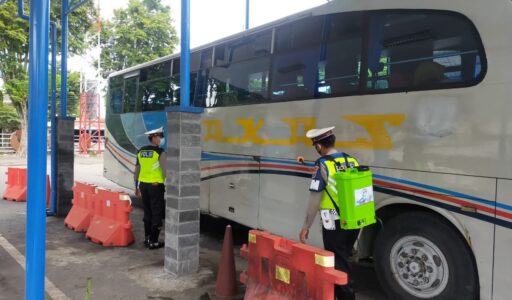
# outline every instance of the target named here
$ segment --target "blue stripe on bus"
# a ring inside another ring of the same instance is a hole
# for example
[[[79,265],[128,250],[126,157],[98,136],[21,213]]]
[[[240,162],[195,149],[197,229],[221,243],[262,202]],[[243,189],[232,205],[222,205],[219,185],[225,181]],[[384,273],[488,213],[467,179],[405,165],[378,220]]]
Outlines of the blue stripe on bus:
[[[125,154],[129,155],[130,157],[134,158],[137,156],[134,154],[129,152],[123,148],[110,141],[109,140],[108,145],[115,146],[113,147],[117,149],[118,150],[119,150]]]
[[[438,207],[453,212],[493,224],[512,229],[512,223],[501,219],[483,214],[463,211],[458,207],[426,198],[382,187],[374,186],[374,191],[411,200],[417,202],[432,206]],[[243,174],[269,174],[291,176],[307,178],[311,177],[303,173],[285,171],[269,170],[252,170],[242,170],[225,172],[212,175],[201,178],[201,181],[205,181],[214,178],[232,175]]]
[[[377,174],[373,174],[374,178],[380,179],[406,184],[417,187],[438,192],[444,194],[464,199],[470,200],[484,204],[493,208],[496,207],[507,210],[512,211],[512,206],[476,197],[469,195],[440,188],[407,180]],[[202,160],[205,161],[255,161],[251,156],[251,158],[242,156],[239,157],[222,155],[205,152],[202,152]],[[262,159],[263,162],[271,162],[287,164],[292,165],[299,165],[294,162],[289,160],[267,159]],[[309,164],[309,163],[305,166],[314,166],[314,164]],[[116,148],[121,149],[115,145],[114,145]]]
[[[284,164],[302,166],[309,167],[313,167],[316,165],[313,163],[309,163],[305,162],[304,164],[297,163],[296,161],[291,160],[287,160],[269,159],[263,159],[260,161],[265,162],[280,163]]]
[[[408,199],[414,201],[422,203],[428,205],[439,207],[443,209],[474,218],[493,224],[512,229],[512,222],[505,221],[501,219],[483,214],[463,211],[458,207],[443,203],[432,200],[415,195],[413,195],[394,190],[381,187],[377,186],[374,186],[374,191],[390,195]]]
[[[382,179],[406,184],[431,190],[453,196],[477,202],[493,207],[496,205],[497,207],[509,210],[512,210],[512,206],[507,205],[484,199],[448,190],[428,185],[410,181],[402,179],[395,178],[382,175],[374,174],[374,178]]]
[[[109,152],[112,157],[122,165],[120,166],[122,166],[132,174],[135,172],[126,166],[118,157],[116,157],[118,156],[113,153],[112,152],[109,148],[108,146],[106,147],[105,147]],[[112,145],[112,143],[107,144],[110,145]]]
[[[489,206],[493,208],[496,206],[500,208],[512,211],[512,206],[472,196],[432,186],[411,181],[391,177],[377,174],[373,174],[374,178],[392,181],[406,184],[434,191],[448,195],[481,203]],[[263,162],[271,162],[287,164],[294,165],[299,165],[295,162],[275,159],[262,159]],[[242,160],[223,156],[221,160]],[[309,163],[305,165],[311,167],[315,164],[309,164]],[[216,160],[214,159],[207,159],[210,160]]]
[[[206,152],[202,152],[202,160],[207,161],[219,160],[222,161],[254,161],[256,160],[251,157],[245,156],[235,157],[237,156],[228,156],[217,154]],[[263,158],[260,162],[279,163],[281,164],[292,165],[310,167],[314,167],[315,165],[314,163],[310,163],[300,164],[293,160],[269,159]]]
[[[255,161],[252,157],[244,156],[237,157],[233,156],[227,156],[216,154],[206,152],[202,152],[202,155],[201,160],[204,161]]]

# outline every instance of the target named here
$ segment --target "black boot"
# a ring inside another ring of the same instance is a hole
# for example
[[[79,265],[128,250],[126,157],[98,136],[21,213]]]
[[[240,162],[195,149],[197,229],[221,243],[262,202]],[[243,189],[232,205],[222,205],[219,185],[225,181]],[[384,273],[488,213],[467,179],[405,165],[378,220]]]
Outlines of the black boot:
[[[145,236],[143,243],[146,248],[149,247],[150,242],[151,228],[151,223],[147,222],[144,222],[144,226]]]
[[[151,230],[150,241],[148,248],[151,250],[158,249],[164,247],[164,243],[159,241],[158,242],[158,238],[160,233],[160,227],[156,226],[153,226]]]

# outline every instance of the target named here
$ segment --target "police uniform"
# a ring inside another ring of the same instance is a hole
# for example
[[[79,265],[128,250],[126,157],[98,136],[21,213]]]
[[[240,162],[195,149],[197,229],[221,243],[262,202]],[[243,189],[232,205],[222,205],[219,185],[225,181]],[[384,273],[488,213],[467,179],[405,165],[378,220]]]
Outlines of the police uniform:
[[[335,257],[335,269],[345,272],[348,276],[349,280],[349,284],[345,286],[336,286],[335,290],[335,294],[338,299],[356,299],[350,282],[352,281],[352,269],[348,259],[352,253],[353,246],[359,234],[359,229],[355,230],[344,230],[340,228],[338,201],[336,185],[333,175],[337,172],[342,171],[346,168],[347,160],[350,168],[358,166],[357,160],[342,152],[334,152],[320,158],[316,162],[316,170],[311,181],[309,191],[316,193],[322,193],[319,205],[317,206],[321,216],[322,222],[322,236],[325,249],[334,253]],[[312,140],[314,144],[332,135],[334,127],[314,129],[307,132],[306,136]]]
[[[163,247],[163,242],[159,242],[158,239],[161,229],[165,211],[165,202],[164,198],[165,188],[165,152],[161,147],[154,144],[143,147],[138,151],[135,174],[135,185],[140,191],[144,209],[144,218],[143,216],[145,236],[144,244],[151,249]],[[159,128],[145,133],[152,142],[153,135],[159,135],[163,138],[163,128]]]

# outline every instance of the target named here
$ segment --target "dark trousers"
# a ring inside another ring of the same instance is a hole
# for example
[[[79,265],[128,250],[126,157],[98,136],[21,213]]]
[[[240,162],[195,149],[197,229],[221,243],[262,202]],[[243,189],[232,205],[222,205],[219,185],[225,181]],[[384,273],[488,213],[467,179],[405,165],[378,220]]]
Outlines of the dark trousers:
[[[140,182],[139,187],[141,193],[144,211],[144,215],[143,219],[146,231],[152,227],[156,227],[161,228],[163,219],[165,215],[165,202],[164,198],[165,190],[165,185],[158,183],[146,183]],[[146,236],[148,236],[150,232],[145,232]]]
[[[359,233],[359,229],[353,230],[344,230],[340,228],[339,221],[336,221],[336,230],[327,230],[322,227],[323,240],[325,249],[334,253],[335,257],[335,269],[346,273],[348,278],[348,284],[343,286],[335,285],[335,297],[339,300],[348,300],[355,299],[355,295],[352,286],[352,268],[349,262],[349,258],[352,254],[353,245],[357,239]]]

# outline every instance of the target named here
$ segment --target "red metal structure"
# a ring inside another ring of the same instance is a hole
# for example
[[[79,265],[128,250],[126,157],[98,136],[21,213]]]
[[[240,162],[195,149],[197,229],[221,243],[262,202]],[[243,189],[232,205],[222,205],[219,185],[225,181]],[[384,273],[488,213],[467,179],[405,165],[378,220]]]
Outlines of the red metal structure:
[[[100,101],[100,95],[99,97],[97,82],[93,81],[89,81],[87,85],[88,87],[86,91],[80,94],[79,128],[79,153],[83,154],[87,154],[91,151],[95,152],[95,154],[101,154],[101,144],[102,138],[101,131],[100,108],[101,110]]]

